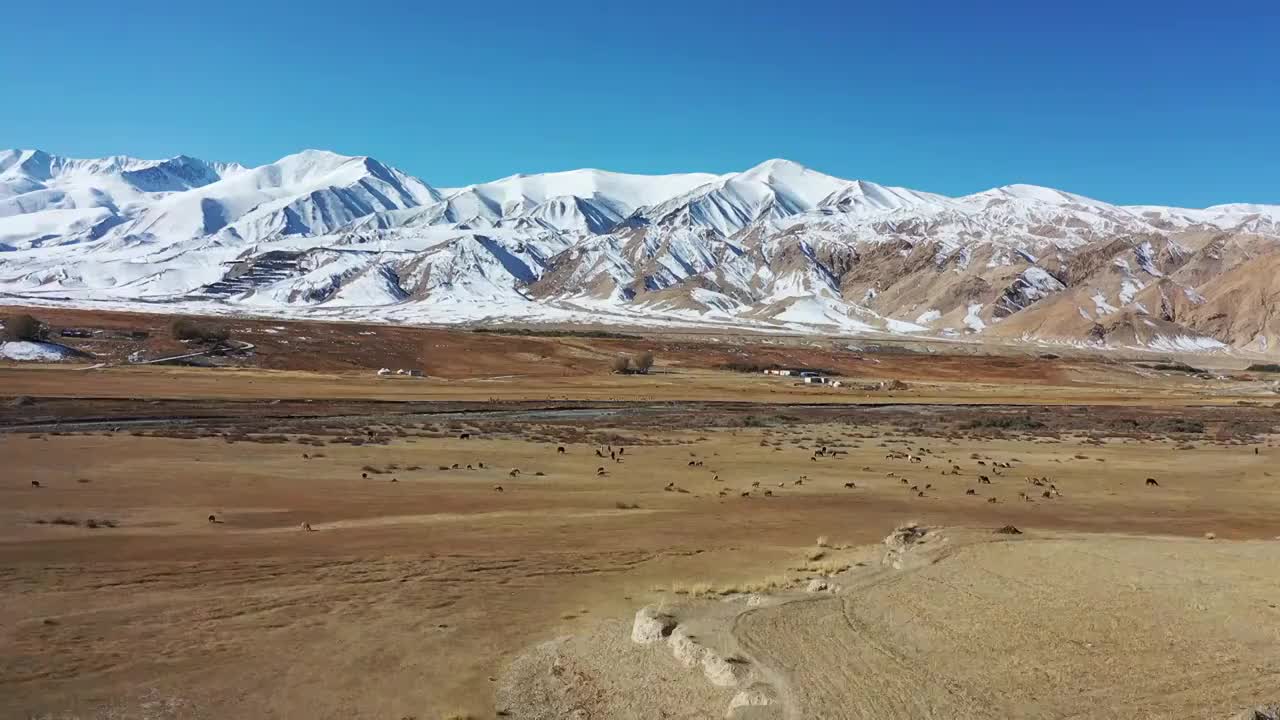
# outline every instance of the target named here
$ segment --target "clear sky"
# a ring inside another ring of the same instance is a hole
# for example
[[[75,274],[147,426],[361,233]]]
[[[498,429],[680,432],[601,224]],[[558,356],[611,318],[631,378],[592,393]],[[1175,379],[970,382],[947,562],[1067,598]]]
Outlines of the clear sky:
[[[1057,2],[782,2],[455,0],[140,2],[129,0],[31,0],[9,4],[0,14],[0,147],[34,147],[78,157],[119,154],[164,158],[178,153],[257,165],[307,147],[374,156],[438,186],[455,186],[518,173],[593,167],[629,172],[732,171],[775,157],[792,159],[828,173],[955,195],[1018,181],[1053,186],[1114,202],[1198,206],[1231,201],[1280,203],[1280,2],[1122,0]]]

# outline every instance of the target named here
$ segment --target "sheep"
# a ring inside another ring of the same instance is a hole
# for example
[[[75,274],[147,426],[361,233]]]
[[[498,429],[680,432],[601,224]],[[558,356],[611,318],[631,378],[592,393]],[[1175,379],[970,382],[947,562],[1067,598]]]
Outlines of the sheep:
[[[464,432],[459,435],[459,439],[462,440],[469,440],[471,436],[470,433]]]
[[[971,489],[966,489],[965,494],[968,495],[973,496],[971,495],[976,495],[977,493],[975,489],[969,488]]]
[[[979,484],[991,484],[991,481],[988,476],[984,475],[979,475],[978,480]]]
[[[31,486],[37,488],[41,487],[40,481],[36,480],[32,480],[31,482]]]
[[[557,453],[560,454],[565,454],[567,449],[563,446],[558,446],[557,449]]]
[[[987,500],[988,503],[994,504],[998,502],[997,498],[995,497],[989,497]]]
[[[493,488],[494,491],[500,493],[504,492],[504,490],[503,486],[499,485],[495,485]]]
[[[901,484],[909,484],[909,481],[905,478],[901,478],[900,481]]]
[[[302,522],[300,526],[300,530],[304,532],[312,532],[313,530],[312,526],[307,522]]]
[[[212,514],[210,514],[207,519],[209,523],[216,523],[217,521],[216,515]]]
[[[1146,486],[1152,486],[1159,487],[1159,483],[1153,478],[1148,477],[1145,482]]]
[[[851,489],[856,488],[856,484],[853,482],[845,482],[844,484],[844,488],[849,489]]]
[[[508,473],[510,478],[515,478],[520,474],[520,470],[518,469],[513,469]]]

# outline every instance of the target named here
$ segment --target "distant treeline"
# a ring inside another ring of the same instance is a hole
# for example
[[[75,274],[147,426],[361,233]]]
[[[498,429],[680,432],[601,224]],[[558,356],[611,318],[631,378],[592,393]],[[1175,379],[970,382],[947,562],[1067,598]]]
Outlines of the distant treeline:
[[[785,366],[775,363],[762,363],[745,359],[735,359],[719,365],[717,369],[746,373],[760,373],[766,370],[775,370],[790,369],[796,371],[812,372],[822,375],[832,376],[841,374],[836,371],[828,369],[810,367],[798,368],[790,366]]]
[[[1252,364],[1246,368],[1247,371],[1280,373],[1280,364]]]
[[[470,329],[474,333],[482,333],[521,336],[544,337],[567,337],[617,339],[631,339],[638,340],[643,338],[637,335],[595,330],[588,331],[574,330],[511,328],[497,328],[480,327]]]

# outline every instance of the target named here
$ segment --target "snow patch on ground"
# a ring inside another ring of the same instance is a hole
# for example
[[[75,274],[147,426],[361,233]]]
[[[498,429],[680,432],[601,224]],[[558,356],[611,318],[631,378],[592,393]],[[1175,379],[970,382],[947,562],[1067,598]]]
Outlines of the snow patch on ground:
[[[1119,297],[1120,301],[1123,305],[1127,305],[1133,302],[1136,294],[1146,287],[1130,278],[1125,278],[1122,283],[1119,293]]]
[[[1117,308],[1109,304],[1101,291],[1097,291],[1091,298],[1099,315],[1108,315],[1117,312]]]
[[[921,314],[916,318],[915,323],[919,325],[927,325],[941,318],[942,313],[934,308]]]
[[[10,341],[0,344],[0,357],[10,360],[17,361],[46,362],[58,362],[74,356],[76,352],[65,346],[53,343],[22,341]]]
[[[967,327],[975,332],[980,332],[985,329],[986,325],[979,315],[983,305],[981,304],[970,304],[967,309],[967,313],[963,321]]]
[[[1169,352],[1199,352],[1223,350],[1228,346],[1213,338],[1202,336],[1179,335],[1175,336],[1155,336],[1146,344],[1152,349]]]

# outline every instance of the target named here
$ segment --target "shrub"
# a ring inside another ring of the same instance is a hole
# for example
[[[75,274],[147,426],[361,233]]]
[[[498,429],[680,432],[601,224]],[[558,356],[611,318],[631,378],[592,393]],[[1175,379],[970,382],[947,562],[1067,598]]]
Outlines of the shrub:
[[[171,336],[176,340],[210,342],[223,342],[229,339],[230,331],[227,327],[216,326],[198,322],[189,318],[177,318],[170,323]]]
[[[21,341],[31,341],[36,342],[46,340],[48,333],[47,326],[29,314],[16,314],[6,318],[4,325],[4,336],[6,340]]]
[[[635,356],[631,359],[631,363],[635,371],[642,374],[647,374],[654,364],[654,357],[653,353],[649,351],[645,351]]]
[[[631,364],[629,359],[624,356],[617,356],[611,362],[611,368],[614,373],[626,373],[630,371]]]

